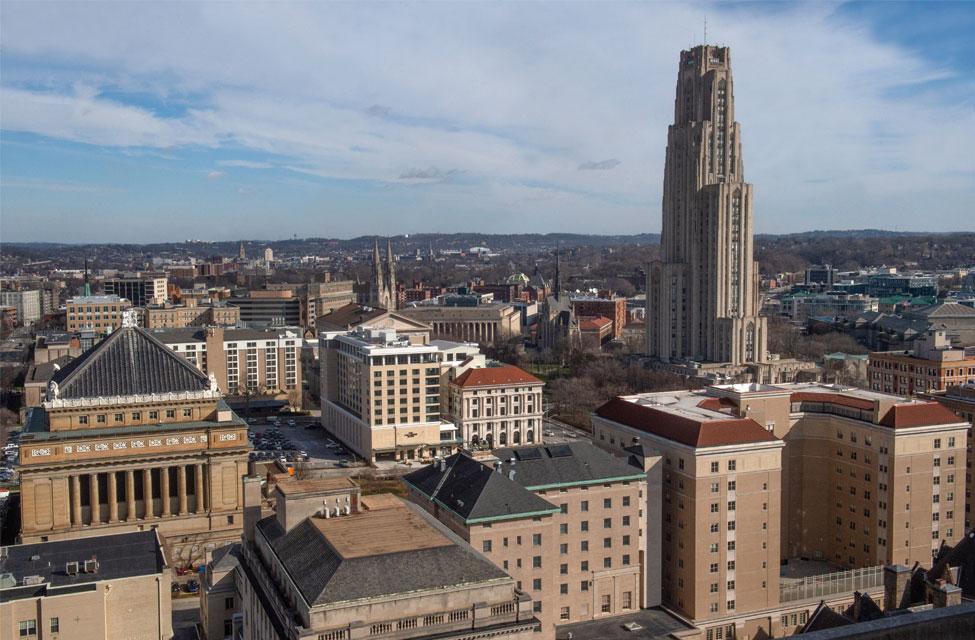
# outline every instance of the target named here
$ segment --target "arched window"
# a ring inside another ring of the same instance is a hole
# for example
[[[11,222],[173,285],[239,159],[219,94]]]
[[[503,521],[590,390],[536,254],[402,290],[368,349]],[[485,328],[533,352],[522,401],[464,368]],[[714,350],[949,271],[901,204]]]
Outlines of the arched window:
[[[534,434],[532,429],[528,429],[526,433],[526,442],[529,443],[533,443],[534,441]]]
[[[520,431],[516,430],[513,433],[513,443],[517,445],[518,444],[520,444],[521,440],[521,435]]]
[[[499,434],[499,444],[503,446],[507,444],[507,435],[506,431],[501,431]]]

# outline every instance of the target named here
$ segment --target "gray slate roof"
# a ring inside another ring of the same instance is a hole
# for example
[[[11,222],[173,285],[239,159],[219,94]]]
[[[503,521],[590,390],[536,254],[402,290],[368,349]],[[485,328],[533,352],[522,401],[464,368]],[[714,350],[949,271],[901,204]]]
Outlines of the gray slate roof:
[[[624,458],[618,458],[588,442],[574,442],[563,444],[528,446],[513,448],[495,449],[494,453],[502,462],[504,474],[514,469],[514,481],[529,489],[546,486],[559,485],[594,484],[607,479],[629,477],[636,478],[644,476],[642,469],[631,466]]]
[[[39,576],[53,588],[72,587],[100,581],[160,573],[164,567],[164,560],[155,531],[145,531],[11,546],[7,547],[8,557],[0,561],[0,574],[11,573],[20,584],[25,576]],[[0,590],[0,602],[36,595],[42,587],[36,585]],[[67,562],[78,562],[95,558],[98,562],[97,573],[80,573],[69,576],[65,571]],[[35,555],[40,557],[36,560],[30,559]]]
[[[430,499],[436,501],[468,522],[486,518],[514,518],[528,514],[537,514],[541,512],[558,512],[558,508],[507,477],[504,473],[497,472],[464,454],[456,454],[445,459],[446,469],[442,471],[435,463],[404,476],[404,481],[413,486]]]
[[[135,327],[123,327],[113,333],[60,370],[51,379],[58,384],[59,397],[72,399],[206,390],[210,388],[209,378],[191,364],[143,329]]]
[[[433,518],[415,506],[407,505],[454,542],[447,546],[343,559],[309,518],[283,534],[274,515],[259,521],[258,526],[269,540],[273,550],[304,598],[313,606],[362,599],[384,598],[403,593],[463,585],[508,578],[507,574],[461,541]]]

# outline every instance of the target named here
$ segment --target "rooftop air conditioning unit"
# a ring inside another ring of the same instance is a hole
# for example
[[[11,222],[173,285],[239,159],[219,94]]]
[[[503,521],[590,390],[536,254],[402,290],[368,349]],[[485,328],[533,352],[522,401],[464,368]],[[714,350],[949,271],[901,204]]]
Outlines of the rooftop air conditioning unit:
[[[83,571],[85,573],[98,573],[99,564],[97,560],[84,560]]]
[[[65,571],[66,575],[77,575],[79,571],[79,563],[75,561],[76,562],[66,562]]]

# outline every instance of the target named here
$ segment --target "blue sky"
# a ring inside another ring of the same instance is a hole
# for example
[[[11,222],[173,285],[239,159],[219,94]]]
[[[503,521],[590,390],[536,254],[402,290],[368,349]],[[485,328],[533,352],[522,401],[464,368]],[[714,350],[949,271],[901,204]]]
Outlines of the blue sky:
[[[874,227],[904,230],[975,230],[975,46],[975,3],[540,3],[71,3],[6,1],[0,8],[0,240],[149,242],[158,240],[264,238],[459,231],[633,233],[659,230],[663,163],[679,51],[700,42],[707,14],[710,42],[732,46],[737,119],[742,123],[746,178],[756,185],[756,229],[761,232]]]

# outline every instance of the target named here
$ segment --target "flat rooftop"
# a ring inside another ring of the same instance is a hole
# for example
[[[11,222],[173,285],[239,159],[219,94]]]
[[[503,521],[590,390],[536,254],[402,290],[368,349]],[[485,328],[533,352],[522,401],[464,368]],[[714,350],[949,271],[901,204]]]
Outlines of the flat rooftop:
[[[109,580],[161,573],[165,566],[165,562],[155,530],[148,531],[80,538],[48,542],[6,546],[7,556],[0,561],[0,574],[11,574],[17,586],[7,586],[0,580],[0,603],[9,599],[35,596],[44,583],[56,588],[78,586],[105,580]],[[97,569],[85,573],[81,567],[69,573],[67,563],[83,563],[92,560],[97,561]],[[37,575],[38,584],[23,586],[23,578]]]
[[[413,511],[400,507],[361,512],[352,517],[315,518],[311,520],[339,555],[344,559],[368,557],[449,546],[453,544],[450,540]]]
[[[556,630],[556,640],[566,640],[570,637],[574,640],[658,640],[670,639],[673,632],[687,630],[692,628],[661,608],[651,608],[637,611],[627,615],[560,626]],[[623,625],[635,624],[640,626],[631,631]]]
[[[278,483],[276,486],[281,493],[287,496],[294,496],[306,494],[335,491],[347,491],[358,487],[359,486],[348,477],[337,477],[335,478],[327,478],[300,480],[290,480]]]

